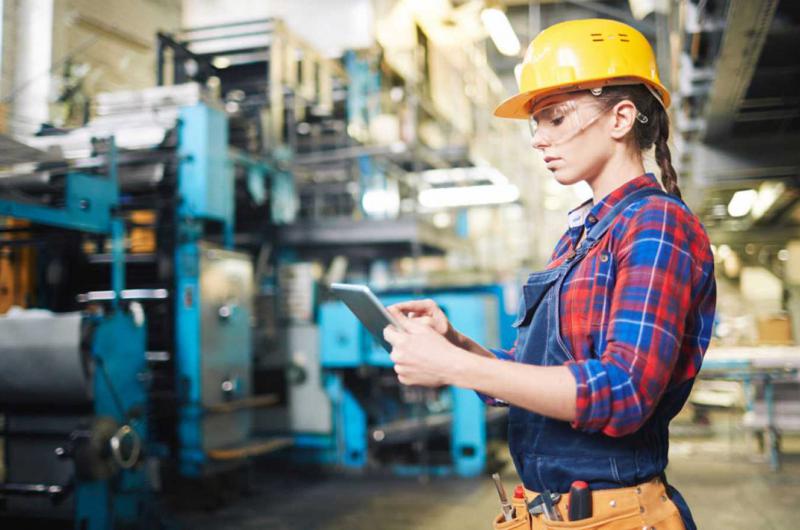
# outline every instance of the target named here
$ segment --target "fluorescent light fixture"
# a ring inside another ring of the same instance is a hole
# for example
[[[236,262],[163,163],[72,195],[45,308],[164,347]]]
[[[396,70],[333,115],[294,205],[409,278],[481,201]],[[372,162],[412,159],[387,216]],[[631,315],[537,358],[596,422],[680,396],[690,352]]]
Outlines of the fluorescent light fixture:
[[[435,185],[454,184],[468,182],[488,182],[498,185],[507,184],[509,180],[501,171],[496,168],[489,166],[478,166],[474,167],[460,167],[428,170],[422,171],[419,175],[424,182]]]
[[[752,214],[755,219],[761,218],[772,206],[778,198],[785,190],[785,184],[782,182],[764,182],[759,186],[758,195],[752,207]]]
[[[758,196],[758,192],[753,189],[736,191],[733,196],[728,205],[728,213],[733,217],[742,217],[748,214],[753,206]]]
[[[507,56],[516,56],[520,53],[521,47],[519,40],[510,23],[506,15],[502,10],[495,8],[488,8],[481,11],[481,19],[492,40],[500,53]]]
[[[400,198],[396,189],[370,189],[365,192],[362,197],[362,207],[364,211],[369,217],[378,218],[390,218],[396,216],[399,211],[400,203]]]
[[[487,185],[452,187],[427,189],[420,192],[418,198],[420,205],[427,208],[441,208],[475,206],[509,203],[518,200],[520,195],[518,188],[513,185]]]

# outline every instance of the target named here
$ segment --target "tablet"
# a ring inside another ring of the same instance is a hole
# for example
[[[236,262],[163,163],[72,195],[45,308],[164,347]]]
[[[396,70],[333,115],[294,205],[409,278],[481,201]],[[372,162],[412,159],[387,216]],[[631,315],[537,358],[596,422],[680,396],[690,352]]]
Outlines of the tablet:
[[[383,330],[388,325],[393,325],[399,329],[403,329],[395,318],[390,314],[386,308],[366,285],[336,283],[332,283],[330,287],[333,293],[344,302],[366,328],[370,331],[373,336],[387,351],[391,351],[391,346],[383,337]]]

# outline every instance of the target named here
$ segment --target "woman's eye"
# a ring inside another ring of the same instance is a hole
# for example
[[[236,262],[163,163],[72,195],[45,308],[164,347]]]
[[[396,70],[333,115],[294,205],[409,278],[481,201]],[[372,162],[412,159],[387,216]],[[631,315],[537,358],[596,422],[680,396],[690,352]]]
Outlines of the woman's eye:
[[[563,116],[559,116],[552,119],[551,122],[552,125],[557,126],[561,124],[563,122],[564,118]]]

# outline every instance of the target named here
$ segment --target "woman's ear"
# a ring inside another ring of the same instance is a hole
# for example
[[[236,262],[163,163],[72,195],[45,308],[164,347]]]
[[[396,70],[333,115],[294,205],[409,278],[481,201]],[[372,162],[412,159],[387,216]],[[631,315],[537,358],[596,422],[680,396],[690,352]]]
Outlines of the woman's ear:
[[[619,140],[623,139],[629,132],[635,124],[637,112],[636,106],[629,100],[623,100],[615,105],[611,110],[612,123],[611,124],[611,134],[614,139]]]

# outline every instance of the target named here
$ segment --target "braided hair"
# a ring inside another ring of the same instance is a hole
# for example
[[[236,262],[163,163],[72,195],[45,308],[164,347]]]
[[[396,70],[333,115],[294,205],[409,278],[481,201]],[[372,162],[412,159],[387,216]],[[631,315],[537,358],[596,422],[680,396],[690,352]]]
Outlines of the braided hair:
[[[598,98],[612,105],[625,100],[631,101],[643,118],[637,119],[633,128],[632,135],[637,147],[642,151],[647,150],[654,145],[656,161],[661,171],[661,178],[664,189],[669,193],[681,199],[681,194],[677,180],[677,174],[672,164],[671,152],[668,146],[669,132],[669,118],[665,109],[648,88],[643,85],[619,85],[604,87]]]

